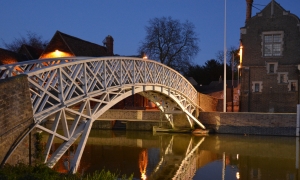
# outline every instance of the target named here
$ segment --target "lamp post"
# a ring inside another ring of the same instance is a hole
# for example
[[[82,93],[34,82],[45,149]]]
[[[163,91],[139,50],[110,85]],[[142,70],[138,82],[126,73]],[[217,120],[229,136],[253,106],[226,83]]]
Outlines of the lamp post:
[[[223,90],[223,112],[226,112],[227,107],[226,102],[226,53],[227,55],[226,50],[227,52],[226,43],[226,0],[225,0],[225,4],[224,17],[224,75]]]
[[[232,61],[231,65],[232,75],[232,81],[231,94],[232,96],[231,95],[232,100],[232,104],[231,109],[232,107],[232,112],[234,112],[234,52],[232,52]]]

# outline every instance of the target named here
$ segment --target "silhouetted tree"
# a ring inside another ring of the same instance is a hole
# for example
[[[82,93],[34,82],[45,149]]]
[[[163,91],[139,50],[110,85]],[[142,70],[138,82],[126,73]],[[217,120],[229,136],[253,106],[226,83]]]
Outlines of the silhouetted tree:
[[[45,47],[48,43],[48,41],[42,40],[42,36],[38,35],[35,33],[28,31],[27,30],[27,35],[26,37],[22,36],[18,38],[15,38],[11,43],[7,43],[2,40],[3,43],[6,49],[10,50],[14,52],[18,52],[21,47],[23,44],[31,46],[38,49],[44,49]]]
[[[187,21],[182,24],[179,20],[175,20],[170,17],[164,17],[160,18],[154,18],[149,21],[149,26],[146,26],[146,36],[144,40],[138,50],[140,52],[145,52],[150,59],[156,60],[182,73],[186,72],[191,64],[193,58],[199,51],[198,43],[198,39],[197,35],[194,30],[194,26],[191,22]]]

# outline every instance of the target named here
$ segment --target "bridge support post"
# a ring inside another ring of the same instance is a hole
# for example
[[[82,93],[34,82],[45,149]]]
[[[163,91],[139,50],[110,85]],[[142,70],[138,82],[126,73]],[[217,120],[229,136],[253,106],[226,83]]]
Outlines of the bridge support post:
[[[84,150],[88,137],[90,133],[90,132],[93,122],[90,118],[87,122],[81,137],[80,141],[76,150],[76,152],[73,159],[72,160],[70,166],[70,172],[74,174],[75,172],[76,174],[82,155],[82,154]]]

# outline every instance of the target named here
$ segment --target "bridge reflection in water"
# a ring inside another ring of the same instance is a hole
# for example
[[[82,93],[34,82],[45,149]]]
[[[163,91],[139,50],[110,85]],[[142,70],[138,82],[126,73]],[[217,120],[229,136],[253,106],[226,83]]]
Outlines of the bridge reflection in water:
[[[249,136],[237,135],[222,135],[196,136],[188,134],[152,134],[152,132],[92,130],[83,154],[78,171],[80,173],[93,172],[104,168],[111,171],[129,175],[134,173],[134,178],[141,179],[210,179],[299,179],[298,161],[299,156],[296,152],[296,138],[290,137]],[[69,164],[70,160],[75,153],[71,150],[76,148],[76,143],[70,148],[56,165],[55,168],[61,172],[68,172]],[[56,143],[54,143],[51,151],[54,151]]]

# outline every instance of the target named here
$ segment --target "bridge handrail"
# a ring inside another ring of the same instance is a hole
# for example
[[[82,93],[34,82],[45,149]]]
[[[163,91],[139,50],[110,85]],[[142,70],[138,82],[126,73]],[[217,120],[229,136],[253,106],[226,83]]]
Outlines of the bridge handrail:
[[[171,68],[165,65],[153,60],[145,59],[130,57],[114,56],[108,57],[78,57],[56,58],[37,60],[26,61],[15,64],[11,64],[0,66],[0,78],[2,79],[16,75],[24,73],[30,75],[28,76],[36,75],[43,72],[52,70],[57,68],[61,68],[67,66],[71,66],[83,63],[83,64],[92,63],[98,61],[104,61],[108,63],[111,61],[123,61],[124,64],[130,60],[134,62],[131,67],[131,71],[137,71],[138,77],[132,77],[135,78],[140,78],[146,80],[146,76],[154,82],[148,82],[148,85],[158,85],[164,87],[171,87],[181,94],[187,97],[193,104],[199,108],[197,100],[197,92],[193,85],[179,73]],[[139,84],[137,80],[133,80],[135,84]],[[125,82],[122,86],[127,84]],[[148,74],[146,74],[146,70]]]
[[[54,63],[50,64],[53,66],[51,67],[44,67],[48,69],[48,70],[52,69],[56,69],[58,67],[75,65],[76,64],[85,63],[89,63],[95,61],[104,60],[102,61],[109,60],[132,60],[136,62],[139,61],[139,62],[152,63],[156,65],[162,66],[164,69],[168,69],[171,73],[172,72],[182,79],[188,86],[190,91],[194,94],[192,99],[191,100],[191,101],[196,103],[195,98],[197,98],[197,91],[189,81],[182,75],[173,69],[161,63],[154,60],[144,59],[140,58],[128,57],[116,56],[112,56],[110,57],[82,57],[69,59],[67,58],[62,59],[66,61],[63,62],[63,64]],[[44,70],[40,68],[37,68],[32,71],[26,73],[26,74],[31,75],[40,73],[46,70]],[[50,60],[47,61],[52,60],[52,62],[55,62],[56,59],[48,59]],[[151,83],[148,85],[154,84],[158,85],[159,83],[154,82],[156,83]],[[179,89],[176,89],[180,92],[183,92]],[[160,84],[163,85],[167,85],[165,84]],[[184,94],[185,96],[188,94]],[[58,60],[59,60],[59,58],[57,59]],[[139,83],[134,83],[137,84]]]
[[[17,75],[33,71],[37,69],[41,69],[45,67],[51,66],[59,64],[71,62],[79,60],[88,59],[92,57],[64,57],[62,58],[57,58],[41,59],[33,60],[18,62],[19,63],[1,65],[0,68],[0,79],[3,79]]]

